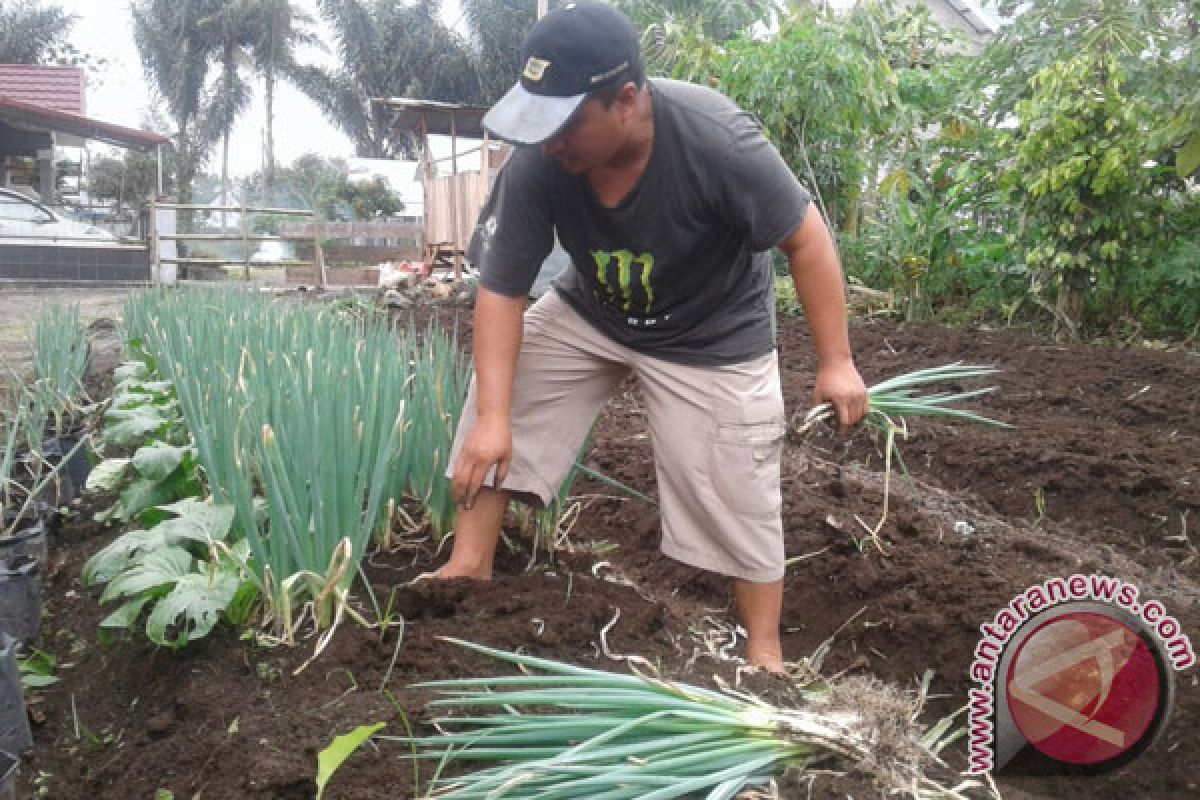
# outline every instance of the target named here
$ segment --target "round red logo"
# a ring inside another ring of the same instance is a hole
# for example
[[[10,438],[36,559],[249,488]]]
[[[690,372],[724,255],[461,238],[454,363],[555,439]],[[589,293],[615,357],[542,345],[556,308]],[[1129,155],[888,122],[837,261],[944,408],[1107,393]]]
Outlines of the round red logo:
[[[1014,723],[1028,742],[1048,757],[1070,764],[1095,765],[1118,757],[1141,743],[1158,710],[1163,690],[1158,663],[1149,647],[1133,629],[1104,614],[1080,611],[1057,616],[1035,629],[1019,646],[1006,675],[1008,704]]]

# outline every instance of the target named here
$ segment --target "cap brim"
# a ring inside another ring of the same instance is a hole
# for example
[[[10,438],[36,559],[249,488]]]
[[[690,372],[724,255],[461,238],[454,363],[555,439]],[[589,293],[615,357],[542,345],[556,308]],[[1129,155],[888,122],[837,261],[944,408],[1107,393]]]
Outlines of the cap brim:
[[[484,127],[496,137],[515,144],[524,145],[539,144],[553,137],[564,129],[588,95],[584,94],[567,97],[543,96],[528,91],[518,82],[508,93],[485,114],[482,122]]]

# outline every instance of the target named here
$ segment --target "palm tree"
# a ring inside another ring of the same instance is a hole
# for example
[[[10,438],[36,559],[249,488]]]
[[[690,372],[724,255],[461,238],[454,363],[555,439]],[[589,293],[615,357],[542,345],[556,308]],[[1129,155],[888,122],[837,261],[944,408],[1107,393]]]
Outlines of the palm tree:
[[[134,22],[135,39],[146,75],[163,99],[166,110],[177,128],[175,151],[177,185],[180,203],[191,202],[193,180],[220,136],[220,127],[208,121],[212,107],[222,105],[206,95],[206,86],[212,64],[213,38],[201,23],[215,16],[225,3],[221,0],[136,0],[131,9]]]
[[[642,33],[642,43],[648,69],[651,73],[673,74],[677,64],[706,43],[722,43],[748,30],[758,23],[766,23],[783,9],[779,0],[617,0],[616,5],[627,14]]]
[[[265,189],[269,191],[274,179],[275,165],[273,129],[275,87],[278,76],[293,79],[297,72],[296,52],[299,47],[320,46],[320,38],[309,29],[315,22],[310,15],[296,8],[290,0],[240,0],[248,9],[246,31],[249,35],[249,50],[256,69],[263,76],[266,107]]]
[[[68,47],[67,37],[76,19],[58,7],[42,8],[38,0],[20,0],[14,3],[0,4],[0,64],[39,64],[56,60],[62,50]]]
[[[221,184],[221,206],[228,206],[229,178],[229,149],[232,130],[237,120],[249,105],[251,97],[250,86],[243,76],[243,70],[249,60],[246,50],[249,38],[248,27],[251,21],[245,2],[222,3],[216,13],[200,21],[198,30],[204,35],[204,45],[216,50],[216,61],[219,71],[215,90],[211,95],[203,122],[207,129],[204,138],[220,138],[222,145]],[[222,226],[226,217],[222,211]]]
[[[388,158],[416,155],[413,137],[395,133],[385,107],[372,101],[379,98],[402,96],[454,102],[478,102],[481,94],[478,76],[467,44],[439,21],[439,1],[422,0],[406,6],[389,0],[318,0],[320,11],[332,29],[341,65],[331,70],[313,66],[298,67],[294,72],[297,85],[321,108],[330,121],[354,140],[359,157]]]
[[[535,21],[535,4],[531,2],[516,3],[505,0],[459,0],[470,34],[477,58],[477,67],[483,95],[482,100],[488,104],[496,102],[516,81],[523,66],[520,62],[523,40]],[[550,11],[565,4],[566,0],[550,0]]]

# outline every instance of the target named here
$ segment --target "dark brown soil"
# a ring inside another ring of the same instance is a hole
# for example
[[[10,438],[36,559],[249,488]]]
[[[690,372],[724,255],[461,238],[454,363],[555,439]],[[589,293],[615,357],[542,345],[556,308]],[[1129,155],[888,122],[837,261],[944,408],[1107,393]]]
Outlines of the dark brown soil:
[[[959,360],[1000,366],[999,392],[980,403],[985,412],[1018,426],[1008,431],[917,421],[903,451],[918,491],[896,477],[881,537],[887,553],[855,543],[880,516],[883,485],[881,447],[863,432],[844,439],[829,432],[789,441],[785,469],[785,524],[789,557],[807,556],[788,570],[784,643],[788,659],[808,658],[828,644],[823,670],[874,675],[913,688],[927,669],[936,672],[927,723],[963,706],[978,628],[1019,591],[1042,579],[1084,571],[1117,575],[1163,603],[1193,638],[1200,637],[1200,574],[1196,556],[1200,511],[1200,359],[1184,353],[1059,346],[1021,333],[961,331],[875,322],[855,325],[852,336],[860,369],[869,383],[905,371]],[[450,636],[616,670],[624,668],[601,652],[600,631],[621,611],[606,641],[613,652],[646,656],[683,681],[711,684],[714,672],[733,678],[731,667],[708,654],[727,643],[713,632],[733,621],[726,581],[671,562],[658,554],[655,509],[591,483],[575,487],[585,508],[568,537],[573,551],[529,568],[528,541],[512,531],[492,585],[402,586],[439,561],[428,541],[372,557],[367,570],[379,603],[393,602],[406,623],[398,651],[398,630],[369,631],[347,622],[322,656],[297,675],[313,646],[263,648],[228,630],[177,653],[156,650],[142,638],[99,642],[97,592],[79,586],[80,566],[114,534],[96,529],[86,508],[62,532],[56,572],[47,582],[43,648],[60,659],[60,683],[36,696],[35,749],[22,766],[23,792],[62,800],[149,797],[166,788],[177,798],[313,798],[317,754],[333,737],[365,723],[384,722],[395,736],[427,719],[426,693],[406,688],[416,682],[504,669],[436,639]],[[1179,798],[1200,794],[1199,694],[1195,669],[1178,675],[1178,699],[1168,731],[1151,752],[1117,772],[1096,776],[1049,776],[1032,767],[1003,772],[998,781],[1006,797]],[[653,464],[636,390],[616,396],[600,423],[588,464],[653,496]],[[350,799],[414,797],[414,772],[404,744],[381,742],[363,749],[338,773],[325,796]],[[807,409],[814,362],[804,323],[781,319],[781,360],[790,408]],[[865,797],[860,782],[819,780],[812,797]],[[589,547],[602,540],[619,547],[595,556]],[[355,603],[366,611],[370,604],[361,588]],[[961,741],[949,761],[963,765]],[[955,522],[969,523],[971,534],[956,533]]]

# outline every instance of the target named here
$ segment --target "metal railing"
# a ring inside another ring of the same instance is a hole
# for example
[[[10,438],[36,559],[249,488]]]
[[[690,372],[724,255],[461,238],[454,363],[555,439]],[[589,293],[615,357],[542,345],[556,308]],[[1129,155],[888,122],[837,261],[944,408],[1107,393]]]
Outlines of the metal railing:
[[[152,198],[149,208],[149,242],[152,280],[156,285],[162,284],[162,264],[173,264],[186,270],[189,265],[219,267],[242,266],[246,281],[251,279],[251,267],[312,267],[315,285],[324,288],[327,279],[321,242],[321,220],[314,210],[267,208],[244,206],[217,206],[158,202]],[[307,217],[312,223],[313,260],[251,260],[251,243],[301,241],[296,237],[252,233],[250,229],[249,216],[257,214],[276,216]],[[239,215],[239,229],[237,233],[164,233],[159,230],[158,210],[207,213],[214,212],[235,213]],[[163,256],[161,244],[165,242],[241,242],[242,260],[181,256]]]

